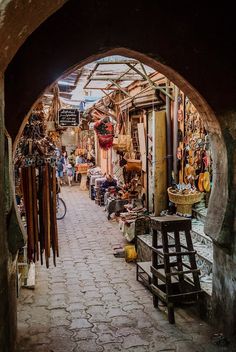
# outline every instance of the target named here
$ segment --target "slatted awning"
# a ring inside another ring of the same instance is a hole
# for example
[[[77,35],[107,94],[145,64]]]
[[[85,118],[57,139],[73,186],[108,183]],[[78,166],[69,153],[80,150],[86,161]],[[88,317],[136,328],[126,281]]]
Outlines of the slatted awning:
[[[120,56],[110,56],[105,58],[97,60],[82,67],[76,67],[70,72],[68,72],[58,79],[55,83],[58,87],[60,102],[63,107],[71,107],[86,110],[90,109],[103,98],[107,96],[112,97],[113,92],[121,92],[124,97],[124,102],[122,103],[124,107],[141,106],[152,102],[163,103],[161,96],[168,95],[172,98],[168,92],[166,92],[165,85],[162,85],[153,78],[156,74],[155,70],[147,66],[136,60]],[[42,101],[46,109],[51,106],[53,98],[53,86],[43,95]],[[135,97],[131,96],[129,92],[129,88],[134,82],[138,82],[139,87],[145,91],[143,93],[139,91]]]

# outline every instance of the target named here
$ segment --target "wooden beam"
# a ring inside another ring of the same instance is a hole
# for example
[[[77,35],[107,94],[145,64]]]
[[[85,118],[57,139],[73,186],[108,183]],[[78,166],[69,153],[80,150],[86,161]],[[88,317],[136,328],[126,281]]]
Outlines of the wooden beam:
[[[94,109],[97,110],[99,111],[97,112],[100,112],[106,115],[113,117],[115,119],[117,119],[117,116],[112,113],[108,112],[109,111],[104,111],[104,110],[95,106],[94,105]]]
[[[107,65],[114,64],[127,64],[129,63],[136,64],[139,62],[136,60],[122,60],[120,61],[115,61],[99,62],[99,65],[105,65],[109,64]]]
[[[75,86],[77,86],[80,78],[82,74],[83,70],[82,68],[80,71],[79,69],[75,82]]]
[[[118,90],[120,89],[116,88],[103,87],[97,88],[99,87],[89,87],[86,89],[93,90],[104,90],[111,91]]]
[[[118,89],[129,97],[132,98],[129,93],[122,88],[119,84],[114,81],[110,79],[110,82],[118,88]]]
[[[115,105],[116,103],[116,102],[105,90],[101,89],[104,94],[111,99],[111,100]]]
[[[129,66],[137,73],[143,77],[150,85],[152,87],[159,90],[164,94],[168,96],[173,100],[175,99],[161,87],[155,84],[155,82],[151,80],[149,76],[148,76],[144,67],[142,63],[140,63],[140,64],[144,71],[144,73],[143,73],[135,67],[132,65],[127,65]]]
[[[129,78],[111,77],[112,76],[108,77],[110,76],[106,77],[95,77],[90,79],[90,81],[109,81],[111,79],[118,82],[121,81],[133,81],[133,79]]]
[[[89,80],[97,69],[99,65],[99,63],[96,63],[93,69],[87,78],[87,80]]]

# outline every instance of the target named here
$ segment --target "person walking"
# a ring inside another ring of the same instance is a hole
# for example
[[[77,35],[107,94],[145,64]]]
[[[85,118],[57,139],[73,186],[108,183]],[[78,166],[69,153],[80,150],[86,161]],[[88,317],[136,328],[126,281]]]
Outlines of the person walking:
[[[58,182],[60,186],[63,184],[63,167],[64,163],[62,158],[58,157],[56,161],[56,175]]]
[[[66,171],[67,173],[68,183],[71,188],[72,184],[72,183],[74,175],[74,166],[73,168],[72,164],[68,163],[67,166],[67,171]]]
[[[72,166],[73,168],[75,164],[75,156],[73,150],[68,157],[68,164],[69,162]]]
[[[85,163],[85,159],[83,155],[78,155],[76,158],[75,162],[76,164],[75,163],[76,171],[76,182],[80,182],[79,183],[81,182],[81,173],[80,173],[78,168],[80,164],[81,164]]]

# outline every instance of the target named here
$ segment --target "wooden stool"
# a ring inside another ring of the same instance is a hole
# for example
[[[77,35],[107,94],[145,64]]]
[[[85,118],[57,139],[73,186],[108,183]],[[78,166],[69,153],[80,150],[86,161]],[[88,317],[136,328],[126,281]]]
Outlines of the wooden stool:
[[[167,216],[163,217],[151,218],[151,227],[153,231],[152,250],[152,264],[151,269],[152,275],[152,281],[151,288],[153,295],[153,302],[155,307],[157,307],[159,299],[165,303],[166,303],[168,311],[168,319],[170,323],[175,323],[174,310],[174,304],[193,301],[197,301],[202,291],[200,287],[199,277],[200,271],[197,267],[195,257],[196,251],[194,251],[190,232],[191,228],[191,220],[185,218],[174,216]],[[186,245],[180,242],[180,230],[185,235]],[[169,236],[171,232],[174,236]]]

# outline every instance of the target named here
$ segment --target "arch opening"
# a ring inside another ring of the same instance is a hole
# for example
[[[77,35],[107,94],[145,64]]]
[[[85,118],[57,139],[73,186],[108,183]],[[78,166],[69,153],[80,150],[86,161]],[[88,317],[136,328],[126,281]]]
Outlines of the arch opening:
[[[146,55],[126,48],[116,48],[89,57],[63,72],[60,77],[63,78],[75,69],[75,67],[79,69],[97,60],[110,56],[117,55],[137,60],[163,75],[181,90],[185,96],[187,96],[199,113],[204,122],[204,126],[208,132],[212,151],[213,181],[210,200],[208,208],[207,217],[205,224],[205,233],[213,239],[216,243],[219,239],[219,243],[224,245],[224,239],[218,237],[222,226],[226,209],[228,192],[227,185],[227,154],[220,126],[216,116],[213,111],[202,96],[197,91],[195,88],[173,69]],[[24,128],[35,105],[41,98],[43,91],[38,92],[38,98],[31,108],[29,106],[28,113],[24,118],[15,140],[13,150],[15,151],[18,142]],[[49,90],[56,82],[52,82],[45,90]]]
[[[59,77],[56,81],[51,83],[43,92],[39,92],[37,100],[30,109],[21,126],[14,144],[14,151],[17,151],[17,146],[26,125],[28,121],[41,101],[44,94],[50,91],[52,92],[59,82],[67,77],[76,70],[80,70],[92,63],[97,63],[108,57],[113,57],[118,55],[123,58],[129,60],[137,60],[151,69],[151,75],[159,74],[164,76],[164,82],[170,81],[172,85],[172,96],[174,100],[175,87],[183,93],[184,99],[187,97],[195,107],[203,121],[209,140],[211,147],[212,169],[212,186],[205,223],[205,228],[204,232],[216,242],[223,222],[226,205],[227,193],[227,184],[225,176],[227,168],[226,155],[225,147],[219,124],[216,117],[208,105],[198,92],[177,73],[170,68],[146,56],[123,48],[119,48],[97,55],[90,57],[77,65],[70,68]],[[151,210],[153,200],[149,193],[147,201],[150,213],[154,212],[155,204]],[[203,276],[203,281],[207,277],[212,275],[212,268],[206,270],[202,268]],[[212,282],[208,277],[208,281],[205,287],[206,292],[211,295],[212,286]],[[144,188],[151,192],[155,193],[155,185],[152,190],[147,183]],[[210,257],[213,257],[212,242],[210,245]],[[154,113],[154,103],[150,103],[149,107]],[[103,163],[108,163],[108,157],[106,153]],[[106,166],[105,172],[111,173],[112,170]],[[206,257],[199,252],[198,254],[204,261]],[[219,199],[219,193],[221,196],[221,203],[215,201],[216,198]],[[173,100],[173,105],[171,109],[173,115],[174,104]],[[137,108],[143,111],[142,106]],[[219,203],[219,209],[215,206]],[[128,109],[128,113],[133,111]],[[173,120],[172,122],[172,130],[173,128]],[[181,123],[178,122],[180,128]],[[177,93],[177,99],[179,98]],[[184,128],[184,124],[181,128]],[[166,208],[162,208],[164,211]]]

